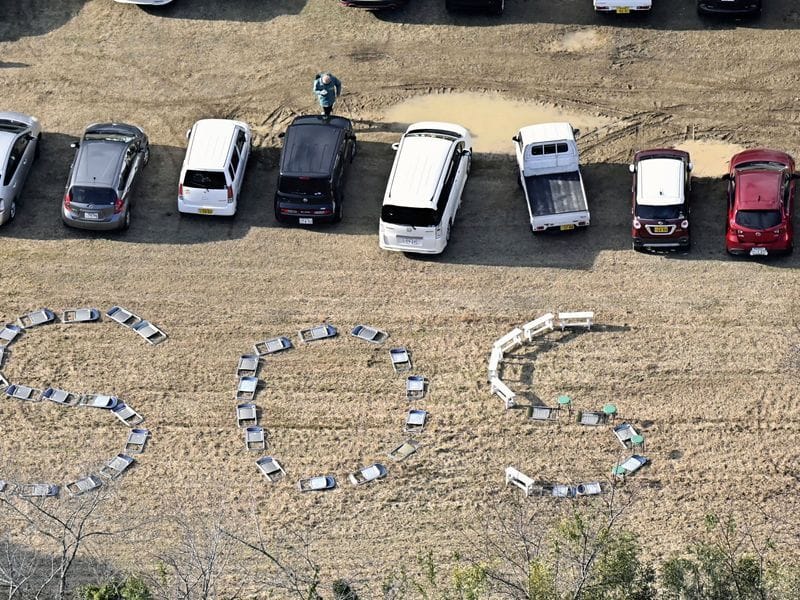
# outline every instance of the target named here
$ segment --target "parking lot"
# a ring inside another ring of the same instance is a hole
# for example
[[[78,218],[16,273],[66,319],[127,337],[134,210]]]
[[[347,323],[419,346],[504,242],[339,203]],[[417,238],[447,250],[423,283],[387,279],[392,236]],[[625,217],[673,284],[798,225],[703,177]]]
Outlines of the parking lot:
[[[548,310],[595,310],[598,330],[520,357],[510,375],[521,393],[552,405],[559,394],[570,394],[579,409],[616,403],[624,417],[644,424],[652,466],[636,477],[640,497],[628,523],[652,554],[661,556],[686,543],[710,507],[751,505],[787,511],[797,499],[800,407],[797,255],[760,261],[728,258],[724,250],[726,199],[717,147],[774,147],[799,157],[800,11],[793,0],[765,0],[764,15],[755,22],[709,22],[698,17],[690,1],[655,0],[652,15],[597,17],[588,0],[508,0],[503,18],[448,16],[439,0],[411,0],[406,8],[383,16],[346,8],[331,0],[178,0],[164,10],[145,10],[104,0],[32,0],[13,7],[0,29],[1,108],[37,115],[44,128],[41,160],[34,166],[15,222],[0,228],[0,318],[8,320],[35,308],[124,305],[163,327],[171,339],[154,350],[108,323],[78,330],[58,326],[26,335],[3,371],[12,380],[116,393],[146,416],[153,442],[119,490],[131,514],[147,515],[179,508],[189,516],[223,505],[244,516],[252,496],[263,524],[308,525],[326,540],[317,551],[326,575],[379,573],[427,547],[444,556],[484,505],[504,499],[502,471],[508,464],[545,477],[578,481],[605,477],[619,456],[612,437],[566,425],[532,425],[488,393],[486,362],[494,338]],[[472,129],[513,100],[586,121],[578,141],[593,224],[587,231],[533,237],[516,177],[509,130],[507,151],[477,140],[472,169],[449,246],[440,258],[418,259],[378,249],[378,218],[396,141],[407,125],[390,117],[413,97],[456,94]],[[393,374],[386,353],[343,336],[268,359],[261,374],[267,388],[259,398],[271,450],[289,471],[289,482],[270,487],[258,473],[234,423],[234,370],[238,356],[264,337],[290,334],[327,319],[345,335],[356,322],[380,326],[413,351],[417,370],[431,379],[430,424],[418,453],[399,465],[388,462],[384,453],[404,439],[402,379]],[[311,229],[277,225],[273,211],[281,133],[295,115],[319,110],[310,91],[314,73],[328,69],[343,80],[345,94],[336,110],[354,120],[359,146],[348,183],[342,223]],[[124,233],[81,232],[62,227],[59,209],[76,139],[88,123],[113,120],[137,124],[148,133],[153,154],[138,188],[130,230]],[[66,481],[118,451],[121,426],[94,415],[3,401],[0,411],[0,451],[21,478]],[[638,149],[692,143],[704,168],[693,181],[693,245],[690,253],[671,256],[634,253],[630,246],[630,158]],[[254,146],[237,215],[231,220],[177,215],[177,180],[191,124],[204,117],[239,118],[253,127]],[[344,474],[377,459],[390,467],[386,482],[351,489]],[[293,486],[296,478],[335,472],[341,488],[328,494],[300,495]],[[136,551],[122,545],[109,553],[132,565]]]

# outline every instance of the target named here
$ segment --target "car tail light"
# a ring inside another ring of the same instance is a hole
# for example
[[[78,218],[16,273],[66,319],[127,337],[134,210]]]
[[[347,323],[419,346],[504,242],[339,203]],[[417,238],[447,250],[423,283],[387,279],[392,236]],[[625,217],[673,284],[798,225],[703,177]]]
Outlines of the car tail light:
[[[183,193],[183,185],[181,182],[179,185],[179,197],[182,198],[183,198],[184,194]]]
[[[442,229],[441,225],[437,225],[435,229],[435,239],[441,239],[442,235]]]
[[[122,199],[118,197],[115,201],[114,208],[114,214],[118,214],[123,211],[124,207],[124,203]]]
[[[226,185],[227,193],[227,202],[232,204],[233,200],[233,191],[232,186],[228,185],[227,187]]]
[[[689,225],[689,221],[687,220],[683,220],[680,225],[682,229],[688,229]]]
[[[67,210],[71,210],[71,204],[72,198],[71,191],[69,191],[65,193],[64,200],[64,206]]]
[[[633,228],[637,230],[641,229],[641,222],[637,219],[635,218],[633,221]]]
[[[740,229],[737,229],[736,232],[737,235],[742,236],[744,235],[744,231]]]

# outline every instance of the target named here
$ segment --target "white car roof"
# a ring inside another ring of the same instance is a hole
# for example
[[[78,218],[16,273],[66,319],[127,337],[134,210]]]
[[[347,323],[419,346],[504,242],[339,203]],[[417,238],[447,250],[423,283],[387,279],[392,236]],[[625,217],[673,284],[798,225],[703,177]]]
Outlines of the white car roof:
[[[398,151],[395,168],[386,202],[391,205],[415,208],[436,208],[435,194],[451,149],[456,141],[440,137],[415,135],[405,135]]]
[[[17,134],[4,131],[0,131],[0,169],[4,168],[6,163],[6,159],[14,142],[17,138]]]
[[[662,206],[684,204],[684,162],[678,158],[670,158],[660,157],[641,160],[637,167],[637,202],[642,205],[655,206]]]
[[[530,125],[520,129],[520,133],[523,146],[533,143],[537,143],[567,140],[574,140],[573,128],[571,124],[566,122],[557,122],[555,123],[545,123]]]
[[[221,119],[205,119],[196,122],[194,126],[190,137],[186,160],[186,168],[192,170],[220,170],[224,169],[230,150],[237,125],[248,131],[247,125],[238,121]]]

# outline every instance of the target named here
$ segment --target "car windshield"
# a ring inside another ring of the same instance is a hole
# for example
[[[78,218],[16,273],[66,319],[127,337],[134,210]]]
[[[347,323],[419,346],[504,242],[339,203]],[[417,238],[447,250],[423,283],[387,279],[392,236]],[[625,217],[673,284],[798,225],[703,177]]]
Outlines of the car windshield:
[[[279,191],[283,193],[309,195],[323,195],[330,193],[330,184],[328,180],[324,178],[295,177],[281,176],[279,183]]]
[[[0,131],[5,131],[13,133],[18,133],[22,131],[26,128],[26,125],[12,120],[4,119],[0,119]]]
[[[77,204],[96,205],[107,205],[114,204],[117,199],[117,193],[111,188],[96,187],[74,186],[70,191],[72,202]]]
[[[778,210],[740,210],[736,212],[735,221],[737,225],[751,229],[759,230],[768,229],[780,225],[782,221],[782,213]]]
[[[679,219],[683,218],[683,204],[673,205],[658,206],[637,204],[637,216],[641,219],[664,220],[675,219]]]
[[[128,143],[134,140],[135,136],[122,133],[118,131],[99,130],[95,130],[84,134],[84,140],[116,141],[121,142]]]
[[[766,170],[781,171],[787,168],[787,166],[781,163],[772,161],[755,161],[742,164],[736,166],[736,170],[739,171]]]
[[[226,185],[225,173],[221,171],[205,171],[187,170],[183,181],[183,185],[190,188],[207,189],[224,189]]]
[[[411,226],[412,227],[432,227],[439,224],[440,217],[435,210],[423,208],[414,208],[391,205],[384,205],[382,209],[381,218],[383,222],[390,224]]]

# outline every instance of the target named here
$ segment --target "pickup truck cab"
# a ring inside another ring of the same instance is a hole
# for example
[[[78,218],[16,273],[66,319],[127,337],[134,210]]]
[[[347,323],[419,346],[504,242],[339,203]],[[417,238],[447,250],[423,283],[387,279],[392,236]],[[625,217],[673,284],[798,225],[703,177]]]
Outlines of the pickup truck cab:
[[[579,167],[579,154],[575,138],[578,131],[567,122],[530,125],[522,128],[513,138],[519,173],[519,182],[524,192],[529,214],[531,230],[535,233],[551,229],[569,230],[590,225],[590,217],[582,178]]]
[[[684,151],[673,149],[654,149],[637,152],[629,168],[633,175],[632,192],[632,236],[634,250],[688,248],[690,244],[689,219],[690,210],[689,195],[692,165],[689,154]]]
[[[726,251],[731,254],[762,256],[791,253],[793,249],[793,233],[792,214],[797,180],[800,176],[795,170],[794,158],[784,152],[765,149],[755,149],[742,151],[731,158],[729,172],[722,177],[728,184],[728,215],[726,231]]]

